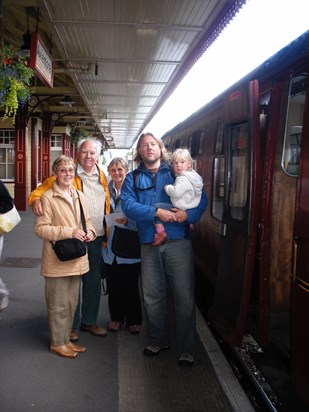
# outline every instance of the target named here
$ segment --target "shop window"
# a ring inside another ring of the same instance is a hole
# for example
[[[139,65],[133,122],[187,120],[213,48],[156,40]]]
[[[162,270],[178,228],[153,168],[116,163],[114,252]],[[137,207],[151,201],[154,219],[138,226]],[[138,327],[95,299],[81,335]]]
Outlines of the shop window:
[[[15,162],[15,130],[0,129],[0,176],[1,180],[8,181],[14,181],[15,175],[14,176]]]
[[[63,142],[63,136],[61,135],[52,135],[51,138],[51,155],[50,172],[52,172],[52,165],[55,160],[60,156],[61,156],[63,152],[62,148]]]
[[[56,148],[61,148],[62,150],[62,135],[52,135],[51,138],[51,149]]]

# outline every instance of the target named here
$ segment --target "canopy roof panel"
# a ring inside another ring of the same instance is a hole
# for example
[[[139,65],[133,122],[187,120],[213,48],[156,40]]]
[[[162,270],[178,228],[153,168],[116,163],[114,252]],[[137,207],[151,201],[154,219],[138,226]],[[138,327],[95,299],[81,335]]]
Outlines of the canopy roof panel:
[[[54,88],[50,89],[37,82],[34,92],[39,102],[31,114],[43,116],[56,112],[60,114],[61,122],[73,124],[81,117],[87,119],[87,124],[82,126],[91,130],[107,141],[106,146],[118,148],[130,148],[139,135],[202,53],[208,48],[247,0],[41,0],[3,0],[2,20],[4,44],[12,43],[18,47],[22,44],[22,36],[28,30],[37,31],[51,51],[55,66]],[[66,96],[70,96],[75,103],[70,107],[58,104]]]

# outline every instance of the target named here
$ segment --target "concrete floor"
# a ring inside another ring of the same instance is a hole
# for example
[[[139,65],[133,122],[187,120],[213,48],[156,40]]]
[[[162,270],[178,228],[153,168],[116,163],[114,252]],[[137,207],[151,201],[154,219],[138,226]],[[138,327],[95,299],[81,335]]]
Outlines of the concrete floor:
[[[44,294],[44,280],[40,275],[40,261],[42,241],[33,234],[33,212],[21,212],[22,221],[12,232],[5,236],[3,253],[0,266],[0,274],[10,290],[9,305],[0,315],[0,349],[1,363],[0,386],[0,411],[5,412],[52,412],[56,411],[67,412],[149,412],[198,412],[230,412],[234,411],[249,412],[253,409],[202,318],[198,312],[197,327],[199,336],[194,366],[190,368],[177,366],[177,356],[173,348],[153,358],[144,357],[142,351],[147,341],[147,334],[145,321],[140,336],[131,335],[124,329],[117,333],[109,333],[106,338],[98,338],[80,331],[80,344],[87,346],[87,351],[74,359],[64,359],[49,352],[49,335]],[[107,297],[102,295],[98,324],[105,326],[109,319],[107,307]]]

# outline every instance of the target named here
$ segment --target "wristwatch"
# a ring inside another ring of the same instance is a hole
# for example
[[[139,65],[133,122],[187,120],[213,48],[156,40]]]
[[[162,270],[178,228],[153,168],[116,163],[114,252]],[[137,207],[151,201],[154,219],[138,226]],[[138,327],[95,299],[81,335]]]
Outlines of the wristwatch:
[[[158,217],[158,212],[157,214],[158,208],[156,208],[155,211],[155,215],[154,215],[157,219]]]

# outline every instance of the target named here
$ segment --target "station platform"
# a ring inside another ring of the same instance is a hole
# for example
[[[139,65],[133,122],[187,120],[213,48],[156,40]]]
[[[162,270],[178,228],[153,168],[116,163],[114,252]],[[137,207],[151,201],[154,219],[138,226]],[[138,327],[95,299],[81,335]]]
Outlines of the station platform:
[[[201,315],[197,309],[197,328],[198,336],[194,367],[182,367],[177,365],[177,356],[172,341],[172,349],[152,358],[145,357],[142,352],[147,342],[147,324],[144,316],[141,335],[130,335],[125,328],[116,333],[110,333],[104,338],[98,338],[84,332],[79,332],[80,339],[79,343],[87,347],[87,351],[74,359],[62,358],[49,352],[49,335],[44,290],[44,280],[40,275],[40,260],[43,241],[36,237],[33,230],[34,218],[31,210],[20,213],[23,221],[10,233],[5,235],[3,252],[0,265],[0,275],[10,291],[8,307],[0,313],[0,349],[1,363],[0,386],[0,408],[2,412],[159,412],[250,412],[254,410]],[[102,294],[98,324],[105,327],[109,320],[107,305],[107,297]]]

